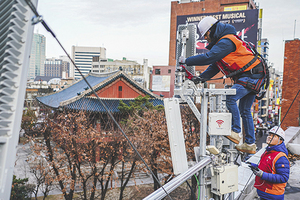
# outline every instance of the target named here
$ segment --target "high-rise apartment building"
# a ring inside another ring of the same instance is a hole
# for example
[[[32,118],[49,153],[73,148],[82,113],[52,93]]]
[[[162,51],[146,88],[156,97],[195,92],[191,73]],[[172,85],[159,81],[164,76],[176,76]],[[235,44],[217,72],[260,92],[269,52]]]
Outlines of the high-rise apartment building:
[[[36,34],[36,32],[33,37],[32,46],[31,48],[30,61],[28,72],[28,77],[29,79],[33,79],[37,76],[44,76],[44,62],[46,58],[45,52],[46,40],[45,36],[40,34]]]
[[[106,49],[102,47],[88,47],[76,46],[72,46],[72,58],[79,69],[83,75],[87,75],[92,69],[92,65],[93,57],[98,57],[101,59],[105,59],[106,57]],[[76,67],[72,65],[72,66],[70,70],[70,77],[75,77],[73,78],[78,79],[82,78],[80,74],[75,68]]]
[[[63,61],[62,59],[58,59],[52,58],[50,59],[46,59],[45,62],[44,70],[45,72],[45,76],[56,77],[67,78],[69,75],[69,67],[70,65],[68,61]]]

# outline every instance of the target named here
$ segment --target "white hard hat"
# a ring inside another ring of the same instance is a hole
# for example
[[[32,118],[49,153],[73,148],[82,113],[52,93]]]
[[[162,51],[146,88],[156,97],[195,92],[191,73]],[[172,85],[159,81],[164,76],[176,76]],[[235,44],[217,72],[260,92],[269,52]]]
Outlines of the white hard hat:
[[[213,17],[209,16],[208,16],[204,18],[199,22],[198,26],[201,36],[202,38],[208,30],[215,24],[218,20]]]
[[[279,136],[284,140],[285,140],[285,133],[283,129],[277,126],[272,127],[269,131],[269,133],[272,133]]]

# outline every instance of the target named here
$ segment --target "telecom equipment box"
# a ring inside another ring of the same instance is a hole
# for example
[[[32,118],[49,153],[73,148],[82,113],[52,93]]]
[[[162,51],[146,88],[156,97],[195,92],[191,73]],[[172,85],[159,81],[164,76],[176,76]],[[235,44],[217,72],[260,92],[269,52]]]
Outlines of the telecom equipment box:
[[[226,166],[222,166],[214,168],[214,176],[211,177],[211,192],[218,195],[221,195],[233,192],[238,191],[238,166],[236,165],[224,165]]]
[[[231,135],[231,113],[209,113],[209,135]]]

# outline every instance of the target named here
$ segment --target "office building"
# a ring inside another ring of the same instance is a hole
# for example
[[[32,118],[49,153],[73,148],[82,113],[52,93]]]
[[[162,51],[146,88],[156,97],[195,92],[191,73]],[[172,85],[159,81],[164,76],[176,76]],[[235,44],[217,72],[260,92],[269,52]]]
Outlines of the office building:
[[[45,76],[53,77],[57,77],[66,78],[69,76],[69,69],[70,63],[61,59],[58,59],[53,58],[49,59],[46,59],[44,65]]]
[[[31,48],[30,61],[28,72],[28,77],[29,79],[33,79],[37,76],[44,76],[44,62],[46,58],[45,52],[46,40],[45,36],[40,34],[35,33],[33,37],[32,46]]]
[[[72,46],[72,58],[74,61],[76,65],[83,75],[87,75],[92,69],[92,65],[93,57],[98,57],[101,59],[105,59],[106,57],[106,49],[102,47],[88,47],[76,46]],[[71,65],[70,73],[70,77],[74,77],[76,79],[80,79],[82,78],[80,74],[76,68],[75,70],[75,66]]]

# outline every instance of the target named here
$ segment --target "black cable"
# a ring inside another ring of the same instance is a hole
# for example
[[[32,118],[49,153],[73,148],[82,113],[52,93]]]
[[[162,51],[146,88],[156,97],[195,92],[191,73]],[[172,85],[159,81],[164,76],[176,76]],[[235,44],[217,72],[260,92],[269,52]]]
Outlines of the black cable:
[[[127,140],[131,146],[137,154],[155,179],[163,190],[164,190],[168,197],[172,200],[172,199],[168,193],[163,187],[160,183],[158,179],[154,174],[150,168],[140,154],[123,130],[117,122],[110,111],[99,97],[95,91],[86,79],[80,70],[72,59],[67,52],[55,35],[48,25],[46,23],[41,17],[38,13],[35,7],[30,0],[25,0],[28,5],[32,11],[36,16],[36,17],[40,19],[42,24],[48,32],[50,32],[52,36],[53,36],[60,46],[72,63],[80,74],[83,79],[87,84],[97,98],[108,113],[111,118],[117,126],[120,131],[121,131],[123,135]]]
[[[298,91],[292,102],[287,111],[285,115],[277,128],[275,132],[275,134],[276,134],[280,126],[283,122],[285,118],[290,110],[297,97],[299,94],[300,90],[298,90]],[[236,200],[240,200],[239,199],[241,196],[243,192],[248,184],[248,183],[250,180],[253,174],[253,172],[250,177],[244,187],[243,190],[242,190],[240,195],[238,199]],[[274,133],[273,136],[271,140],[270,141],[267,146],[269,146],[269,145],[272,141],[274,137]],[[259,164],[261,160],[261,156],[258,163]]]
[[[193,195],[195,200],[197,200],[195,193],[193,189],[188,182],[187,180],[186,182],[191,191]],[[200,192],[199,190],[198,192]]]

